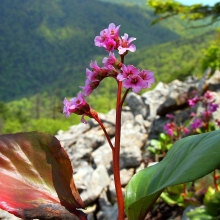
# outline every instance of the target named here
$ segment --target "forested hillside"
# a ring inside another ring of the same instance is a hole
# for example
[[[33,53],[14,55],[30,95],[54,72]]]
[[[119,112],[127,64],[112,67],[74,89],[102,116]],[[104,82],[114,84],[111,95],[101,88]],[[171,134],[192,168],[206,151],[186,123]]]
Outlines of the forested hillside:
[[[103,54],[103,50],[94,47],[93,39],[97,34],[111,22],[121,25],[121,34],[127,32],[131,36],[137,37],[136,45],[138,49],[146,46],[150,46],[179,39],[180,37],[180,31],[184,26],[182,22],[175,21],[171,30],[169,23],[165,23],[154,26],[149,25],[153,19],[153,13],[144,4],[140,7],[131,4],[127,5],[119,5],[91,0],[67,0],[63,1],[57,0],[46,0],[42,1],[24,0],[1,0],[0,15],[1,20],[0,33],[0,100],[4,101],[8,101],[12,100],[44,91],[53,91],[60,87],[60,95],[73,94],[78,91],[77,85],[82,85],[84,80],[85,68],[89,66],[89,61],[98,55]]]
[[[150,16],[148,13],[133,7],[119,7],[111,4],[98,2],[94,0],[67,0],[63,1],[55,0],[34,1],[30,0],[1,0],[0,15],[1,20],[0,33],[0,72],[1,76],[0,81],[0,100],[6,101],[15,99],[28,94],[30,95],[45,90],[53,90],[57,87],[64,89],[69,86],[69,93],[75,93],[78,89],[75,84],[83,84],[85,68],[96,54],[100,54],[103,51],[94,47],[93,41],[95,36],[99,34],[100,30],[107,26],[111,22],[122,25],[122,32],[129,32],[130,36],[135,36],[139,39],[136,43],[137,47],[165,42],[179,38],[177,34],[159,25],[149,29],[149,25],[151,21]]]

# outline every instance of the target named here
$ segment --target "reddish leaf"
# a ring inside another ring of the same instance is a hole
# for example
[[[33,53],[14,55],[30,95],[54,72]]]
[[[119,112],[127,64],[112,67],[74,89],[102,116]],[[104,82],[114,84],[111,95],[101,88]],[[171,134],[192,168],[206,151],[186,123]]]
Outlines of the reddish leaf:
[[[82,220],[87,219],[85,214],[76,208],[84,208],[83,203],[74,184],[72,166],[67,154],[55,137],[48,134],[37,132],[30,132],[28,133],[23,133],[0,135],[0,208],[5,210],[21,218],[31,218],[50,219],[54,218],[61,219],[71,219]]]

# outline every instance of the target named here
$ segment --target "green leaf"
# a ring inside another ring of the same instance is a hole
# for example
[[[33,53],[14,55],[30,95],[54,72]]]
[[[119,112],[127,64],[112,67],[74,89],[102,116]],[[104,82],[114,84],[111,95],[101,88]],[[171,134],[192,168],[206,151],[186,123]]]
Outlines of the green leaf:
[[[186,213],[186,216],[191,220],[218,220],[218,219],[213,217],[213,216],[209,214],[205,208],[206,207],[199,207],[197,208],[196,208],[193,210]]]
[[[35,218],[44,219],[66,219],[83,220],[87,219],[85,214],[76,208],[84,208],[83,203],[75,186],[73,178],[73,172],[70,160],[66,152],[61,146],[58,140],[53,136],[48,134],[37,132],[23,133],[0,135],[0,208],[5,210],[23,219],[31,219]]]
[[[155,165],[140,171],[133,176],[126,188],[125,201],[126,214],[130,220],[140,220],[144,219],[147,213],[153,205],[162,192],[166,187],[188,182],[198,179],[211,172],[215,169],[220,166],[220,130],[211,132],[187,137],[180,140],[174,144],[163,160]]]
[[[205,206],[206,204],[207,212],[213,216],[220,216],[220,192],[218,191],[216,191],[216,189],[210,186],[207,191],[205,195],[204,202]]]

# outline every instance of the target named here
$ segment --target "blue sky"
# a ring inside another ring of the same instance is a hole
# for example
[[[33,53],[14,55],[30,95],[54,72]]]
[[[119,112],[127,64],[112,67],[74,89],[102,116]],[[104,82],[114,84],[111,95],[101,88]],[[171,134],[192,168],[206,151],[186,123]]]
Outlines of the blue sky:
[[[189,5],[201,3],[204,5],[213,5],[218,2],[220,2],[220,0],[176,0],[186,5]]]

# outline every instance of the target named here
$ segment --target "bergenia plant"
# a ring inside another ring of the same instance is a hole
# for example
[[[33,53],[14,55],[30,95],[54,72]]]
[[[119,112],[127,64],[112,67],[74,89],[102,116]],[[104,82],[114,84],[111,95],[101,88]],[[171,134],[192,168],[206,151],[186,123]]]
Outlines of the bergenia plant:
[[[214,129],[212,128],[214,127],[212,121],[213,117],[213,113],[216,112],[219,107],[219,104],[215,103],[215,101],[213,93],[211,91],[207,91],[203,96],[198,96],[196,95],[193,99],[189,99],[187,103],[191,106],[195,106],[195,105],[200,103],[202,111],[198,114],[194,113],[191,114],[192,118],[192,123],[190,124],[191,128],[193,131],[195,133],[199,131],[198,129],[203,130],[203,132],[208,132]],[[218,124],[218,119],[216,122],[217,126]]]
[[[124,60],[126,55],[130,52],[136,52],[136,47],[132,42],[137,38],[129,37],[126,33],[120,37],[120,27],[112,23],[107,28],[101,31],[99,36],[96,36],[94,42],[96,46],[104,48],[108,53],[107,57],[103,58],[103,66],[99,66],[96,61],[91,61],[90,68],[86,68],[86,80],[85,85],[80,87],[81,89],[77,96],[69,100],[65,98],[63,111],[66,116],[73,114],[81,115],[81,122],[87,123],[85,116],[89,117],[97,121],[104,133],[112,151],[112,160],[118,211],[118,220],[122,220],[126,217],[130,220],[143,220],[148,212],[153,206],[157,199],[166,187],[194,180],[203,176],[220,166],[220,132],[218,131],[187,137],[176,142],[168,152],[163,160],[155,165],[144,169],[133,176],[126,188],[125,196],[122,192],[120,177],[120,154],[121,120],[122,106],[129,91],[137,93],[143,89],[150,88],[155,81],[153,72],[149,70],[141,70],[131,64],[125,65]],[[57,139],[50,135],[37,132],[23,133],[3,135],[0,138],[0,163],[1,183],[0,192],[0,208],[12,213],[21,218],[28,219],[36,218],[43,219],[88,219],[83,212],[84,205],[76,188],[72,176],[73,172],[69,158]],[[99,85],[102,80],[108,77],[114,78],[117,85],[115,127],[115,138],[113,143],[96,111],[87,103],[86,99]]]

